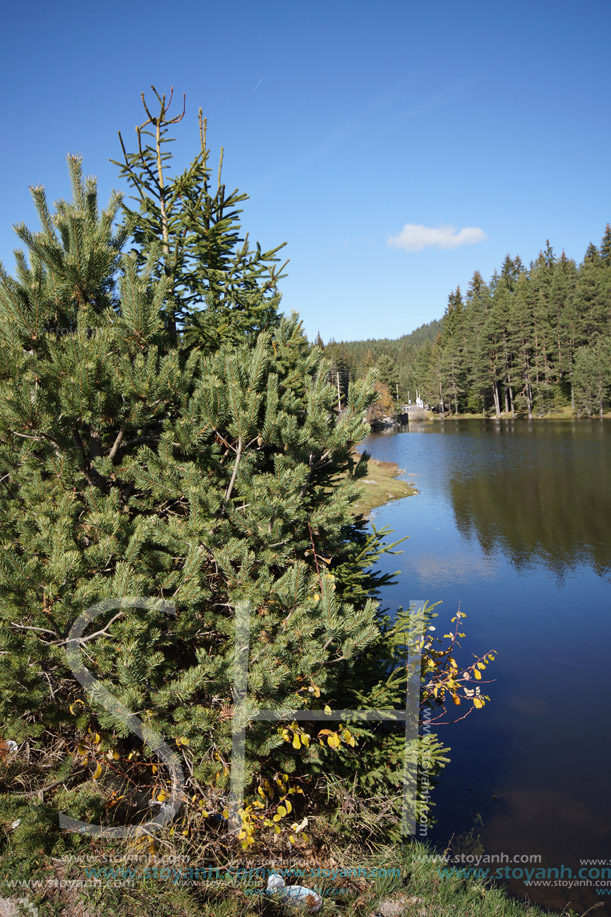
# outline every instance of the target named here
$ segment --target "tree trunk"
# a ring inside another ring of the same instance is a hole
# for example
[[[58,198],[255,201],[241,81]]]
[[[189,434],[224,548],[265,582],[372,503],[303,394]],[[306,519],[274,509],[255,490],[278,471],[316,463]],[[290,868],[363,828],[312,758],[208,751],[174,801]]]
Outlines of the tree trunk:
[[[440,380],[439,391],[440,398],[441,418],[444,419],[445,417],[445,408],[441,381]]]
[[[496,418],[500,417],[500,399],[499,384],[497,380],[493,384],[493,393],[495,412]]]

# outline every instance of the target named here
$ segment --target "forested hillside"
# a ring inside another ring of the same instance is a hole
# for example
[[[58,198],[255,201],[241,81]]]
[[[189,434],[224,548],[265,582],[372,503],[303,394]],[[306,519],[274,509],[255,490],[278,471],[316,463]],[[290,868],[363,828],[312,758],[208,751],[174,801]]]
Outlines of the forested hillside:
[[[378,369],[381,380],[387,384],[396,400],[407,398],[409,393],[412,397],[426,374],[432,347],[441,332],[442,322],[437,320],[427,324],[424,324],[411,333],[394,340],[386,338],[351,342],[339,342],[331,341],[324,347],[326,356],[331,360],[334,373],[339,373],[341,388],[347,390],[348,380],[365,376],[366,372],[373,367]],[[319,336],[317,343],[323,344]]]
[[[611,408],[611,226],[607,224],[600,247],[590,244],[581,265],[561,254],[558,258],[549,244],[526,269],[519,256],[506,258],[487,284],[476,270],[464,294],[458,287],[450,295],[442,321],[430,323],[395,341],[377,340],[326,345],[326,350],[340,372],[348,370],[356,377],[361,377],[369,366],[376,366],[396,401],[414,397],[417,390],[439,413],[502,413],[540,415],[570,407],[581,415],[602,414]]]

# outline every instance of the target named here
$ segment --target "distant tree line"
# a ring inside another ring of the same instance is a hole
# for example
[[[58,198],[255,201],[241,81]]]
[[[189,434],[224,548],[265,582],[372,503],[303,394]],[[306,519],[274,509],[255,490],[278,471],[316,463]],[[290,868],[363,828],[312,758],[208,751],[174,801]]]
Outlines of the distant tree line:
[[[324,347],[325,355],[331,362],[334,381],[338,372],[341,387],[346,389],[350,380],[364,377],[369,369],[376,368],[380,380],[388,389],[396,402],[414,397],[426,374],[432,346],[439,336],[442,324],[439,319],[421,326],[411,333],[394,340],[388,338],[349,342],[336,342],[332,339],[325,347],[319,335],[316,340],[317,345]]]
[[[326,345],[326,353],[337,367],[359,378],[373,365],[397,403],[419,394],[441,413],[495,413],[540,415],[570,407],[577,413],[587,415],[602,414],[611,408],[611,226],[607,224],[599,249],[591,243],[580,266],[563,253],[557,258],[549,243],[527,269],[519,257],[506,256],[500,271],[495,271],[488,284],[476,270],[464,295],[458,287],[450,295],[442,321],[430,323],[395,341],[376,340]]]

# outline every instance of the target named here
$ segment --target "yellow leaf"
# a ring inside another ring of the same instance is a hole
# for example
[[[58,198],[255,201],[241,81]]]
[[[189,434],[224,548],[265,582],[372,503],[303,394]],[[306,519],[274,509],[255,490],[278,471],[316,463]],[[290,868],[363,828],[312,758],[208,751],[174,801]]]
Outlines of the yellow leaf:
[[[335,734],[333,734],[328,736],[327,741],[329,746],[336,749],[336,748],[340,747],[341,743],[340,737]]]
[[[151,770],[153,775],[156,775],[158,772],[158,766],[153,764]]]
[[[306,733],[302,733],[300,737],[302,745],[307,748],[308,746],[309,748],[310,740],[310,736]]]
[[[226,807],[224,810],[223,808],[222,814],[223,818],[227,819],[229,816],[229,811]]]
[[[253,806],[260,809],[265,807],[264,803],[260,800],[256,800],[253,802]]]
[[[84,702],[82,700],[78,700],[69,706],[69,710],[72,715],[76,715],[77,712],[75,708],[79,705],[79,704],[84,706]]]
[[[323,711],[326,715],[330,715],[332,714],[332,710],[330,706],[329,705],[325,705],[324,709],[323,707]]]
[[[476,708],[480,709],[484,706],[484,702],[480,697],[476,696],[473,698],[473,702]]]
[[[286,816],[287,814],[287,810],[285,806],[284,805],[280,805],[277,810],[277,816],[278,814],[281,818]]]
[[[281,832],[281,830],[279,826],[277,824],[274,829],[274,833],[278,836]]]
[[[160,791],[158,795],[157,800],[159,802],[164,802],[166,798],[167,800],[167,795],[164,791]]]
[[[190,745],[190,741],[188,737],[182,736],[176,740],[178,745],[188,746]]]
[[[290,801],[291,800],[285,799],[284,802],[284,806],[286,809],[286,813],[291,813],[292,809],[292,805]]]
[[[474,671],[474,676],[476,680],[481,680],[481,672],[476,668]]]
[[[103,771],[102,765],[99,762],[93,775],[93,779],[96,780],[100,777]]]
[[[295,734],[292,742],[293,748],[297,750],[301,748],[301,744],[299,736]]]

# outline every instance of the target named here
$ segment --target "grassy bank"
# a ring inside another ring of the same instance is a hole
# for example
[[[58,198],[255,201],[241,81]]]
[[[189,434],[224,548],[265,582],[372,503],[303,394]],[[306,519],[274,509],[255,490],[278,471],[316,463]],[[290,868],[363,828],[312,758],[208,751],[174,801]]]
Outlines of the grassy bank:
[[[356,506],[355,512],[360,514],[367,515],[375,508],[393,500],[400,499],[418,493],[412,483],[406,482],[397,477],[405,471],[393,462],[385,462],[370,458],[368,462],[368,473],[363,482],[364,491]]]
[[[453,414],[446,414],[443,419],[439,414],[432,414],[433,421],[452,420],[469,420],[473,419],[480,420],[528,420],[528,414],[523,412],[513,415],[509,412],[502,412],[498,417],[493,413],[489,413],[484,416],[481,412],[477,413],[468,413]],[[568,407],[542,415],[534,415],[529,419],[539,421],[556,420],[564,420],[568,421],[579,420],[599,420],[601,415],[593,414],[589,417],[575,413],[570,407]],[[603,413],[603,419],[611,419],[611,412]]]
[[[312,888],[322,896],[321,917],[369,917],[380,914],[384,917],[542,917],[546,912],[528,903],[512,899],[501,889],[481,880],[442,874],[447,868],[425,845],[414,842],[399,848],[387,848],[374,854],[337,856],[327,863],[299,863],[296,868],[303,871],[300,877],[285,876],[287,885],[293,882]],[[176,880],[177,869],[189,870],[190,863],[166,865],[162,861],[137,864],[142,868],[149,866],[150,878],[117,888],[122,864],[113,862],[114,878],[101,879],[100,885],[80,889],[76,882],[84,877],[84,868],[73,862],[67,870],[47,863],[38,875],[52,881],[54,877],[63,879],[63,887],[39,888],[29,894],[30,903],[39,908],[41,916],[65,914],[75,917],[150,917],[281,917],[308,913],[307,908],[288,907],[265,893],[267,876],[276,870],[288,870],[288,866],[272,865],[266,856],[264,868],[253,856],[250,862],[242,864],[242,872],[220,869],[217,878],[189,885]],[[94,860],[88,856],[84,862],[90,870]],[[577,913],[564,909],[564,917]],[[126,871],[135,864],[126,862]],[[24,898],[21,891],[13,899]]]

